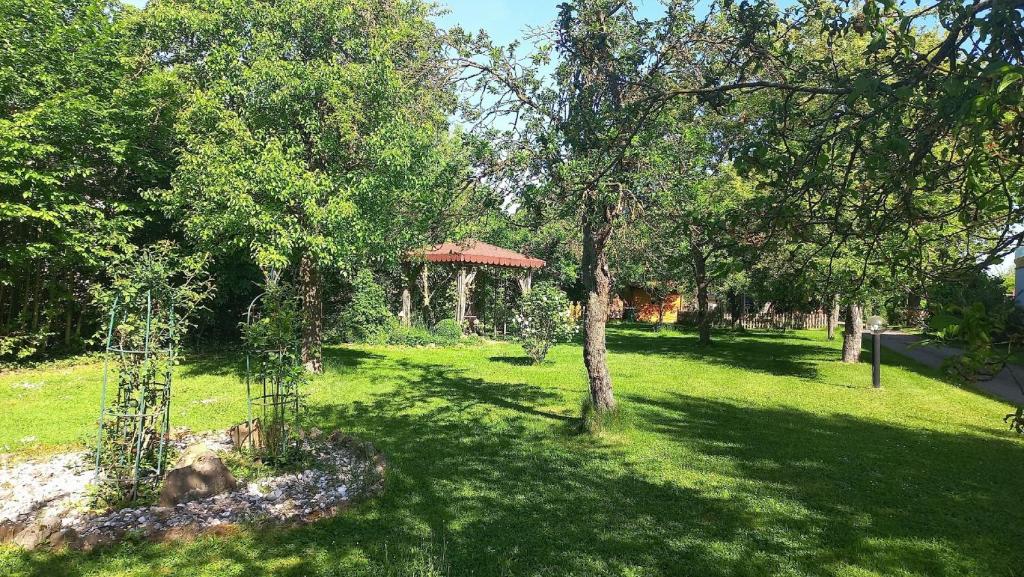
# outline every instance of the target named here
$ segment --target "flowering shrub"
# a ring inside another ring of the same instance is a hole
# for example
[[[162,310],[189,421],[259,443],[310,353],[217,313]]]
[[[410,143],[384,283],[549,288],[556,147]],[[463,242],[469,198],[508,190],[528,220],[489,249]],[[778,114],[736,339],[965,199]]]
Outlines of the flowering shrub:
[[[521,298],[514,323],[518,339],[528,356],[537,364],[544,360],[551,346],[556,343],[569,340],[577,330],[577,325],[570,314],[570,304],[564,293],[556,286],[550,283],[540,283]]]

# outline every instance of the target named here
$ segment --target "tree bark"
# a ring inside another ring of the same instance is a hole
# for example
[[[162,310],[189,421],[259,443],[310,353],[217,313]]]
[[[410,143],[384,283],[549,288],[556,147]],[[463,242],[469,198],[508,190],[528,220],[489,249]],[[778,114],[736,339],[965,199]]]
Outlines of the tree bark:
[[[691,252],[693,264],[697,294],[698,311],[697,312],[697,323],[698,327],[699,343],[703,345],[707,345],[711,343],[709,308],[709,283],[706,270],[706,258],[698,249],[694,248]]]
[[[739,321],[740,312],[740,295],[734,290],[730,290],[728,293],[728,297],[730,317],[730,328],[734,330],[736,325]]]
[[[846,318],[844,322],[844,327],[842,357],[842,361],[846,363],[859,363],[862,346],[862,334],[863,330],[862,309],[860,305],[854,304],[846,305]]]
[[[65,348],[69,348],[71,344],[71,340],[73,327],[73,316],[72,303],[70,300],[65,302],[65,323],[64,336],[63,340]]]
[[[322,304],[321,281],[317,265],[308,254],[303,254],[300,260],[299,278],[302,301],[302,320],[301,359],[306,370],[312,373],[319,374],[323,372],[322,351]]]
[[[616,403],[613,395],[611,378],[607,365],[606,331],[611,281],[606,252],[606,245],[611,233],[611,224],[606,221],[596,225],[585,222],[583,229],[582,281],[587,292],[586,310],[584,316],[584,361],[588,374],[592,407],[597,412],[604,412],[614,410]]]
[[[837,298],[834,294],[828,304],[827,317],[827,338],[830,342],[835,339],[835,332],[838,325],[839,317],[839,308]]]

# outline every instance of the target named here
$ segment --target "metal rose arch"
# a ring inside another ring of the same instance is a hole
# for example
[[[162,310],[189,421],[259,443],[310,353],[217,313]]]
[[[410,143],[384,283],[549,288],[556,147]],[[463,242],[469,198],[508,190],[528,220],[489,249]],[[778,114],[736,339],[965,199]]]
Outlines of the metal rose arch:
[[[127,502],[135,500],[144,484],[157,485],[163,473],[170,423],[171,388],[176,351],[175,328],[178,320],[175,313],[173,298],[170,294],[156,294],[150,290],[129,295],[121,294],[114,299],[110,314],[106,343],[95,458],[97,477],[102,473],[119,498]]]

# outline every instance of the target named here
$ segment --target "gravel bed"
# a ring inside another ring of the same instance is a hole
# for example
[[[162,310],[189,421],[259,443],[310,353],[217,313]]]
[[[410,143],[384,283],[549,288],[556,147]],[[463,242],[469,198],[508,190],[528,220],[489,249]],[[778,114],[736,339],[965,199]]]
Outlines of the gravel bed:
[[[242,524],[299,524],[334,514],[354,498],[371,494],[380,489],[385,465],[383,457],[371,445],[338,433],[323,435],[315,432],[302,440],[302,448],[316,465],[306,470],[256,479],[247,483],[240,481],[237,489],[211,497],[179,504],[173,507],[147,506],[122,509],[100,514],[88,511],[90,488],[97,478],[85,452],[68,453],[0,468],[0,542],[12,541],[26,548],[45,546],[89,549],[117,541],[129,534],[151,539],[169,538],[221,530],[227,526]],[[189,435],[171,442],[180,450],[195,443],[202,443],[219,454],[233,449],[226,432],[201,435]]]

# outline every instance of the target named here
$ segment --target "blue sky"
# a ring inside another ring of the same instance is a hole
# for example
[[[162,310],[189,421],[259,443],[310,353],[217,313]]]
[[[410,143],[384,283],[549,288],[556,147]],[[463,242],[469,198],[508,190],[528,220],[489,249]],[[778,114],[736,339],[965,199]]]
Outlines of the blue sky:
[[[527,27],[544,25],[554,20],[560,0],[449,0],[440,4],[447,7],[451,12],[440,19],[440,24],[446,27],[460,25],[468,31],[486,30],[497,43],[506,44],[517,38]],[[661,4],[656,0],[636,0],[640,13],[647,17],[653,17],[661,12]]]

